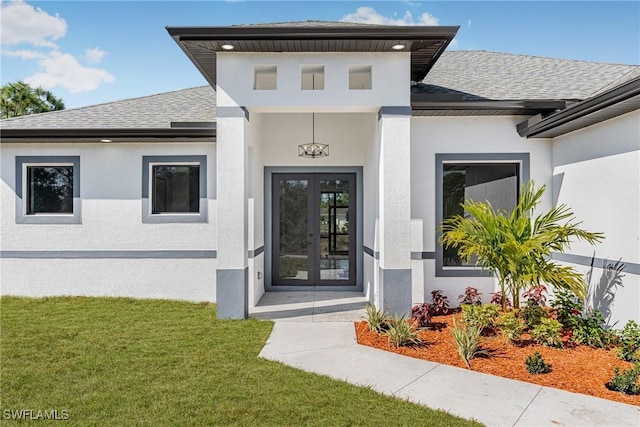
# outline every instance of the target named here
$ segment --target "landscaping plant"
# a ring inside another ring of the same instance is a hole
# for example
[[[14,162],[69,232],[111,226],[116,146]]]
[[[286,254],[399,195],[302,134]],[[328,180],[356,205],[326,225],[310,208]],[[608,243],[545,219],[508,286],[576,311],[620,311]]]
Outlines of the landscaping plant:
[[[365,304],[365,311],[369,330],[377,332],[382,332],[386,329],[387,325],[386,321],[387,315],[383,310],[379,310],[372,304]]]
[[[553,347],[562,347],[562,324],[557,320],[549,318],[543,318],[538,325],[535,326],[531,331],[531,336],[537,343]]]
[[[468,327],[477,327],[481,333],[485,333],[495,327],[495,321],[499,315],[499,308],[495,305],[491,304],[471,305],[466,304],[462,306],[462,320]]]
[[[507,309],[502,311],[510,310],[512,309],[512,305],[510,300],[507,296],[503,298],[503,295],[501,291],[500,291],[493,293],[491,297],[490,303],[495,305],[502,306],[503,302],[505,303],[506,308]]]
[[[448,314],[449,310],[449,306],[448,297],[442,294],[442,290],[435,290],[431,292],[432,297],[431,312],[432,316],[443,315]]]
[[[403,316],[401,317],[394,316],[388,320],[388,326],[386,332],[385,332],[388,337],[389,342],[393,344],[396,347],[420,344],[422,341],[418,335],[416,322],[408,322]]]
[[[525,364],[527,371],[531,374],[539,374],[548,373],[550,370],[550,366],[544,359],[540,353],[536,351],[534,354],[528,356],[525,360]]]
[[[615,340],[615,334],[611,331],[604,329],[604,318],[599,310],[589,309],[584,316],[579,315],[574,318],[572,340],[578,344],[584,344],[592,347],[601,348],[609,347]]]
[[[527,302],[526,306],[520,310],[520,316],[524,321],[528,329],[532,329],[541,322],[541,320],[549,317],[549,313],[541,306],[531,302]]]
[[[532,286],[524,292],[522,296],[527,300],[527,304],[534,304],[540,306],[544,306],[546,302],[546,297],[547,289],[544,284],[540,284]]]
[[[553,261],[550,256],[552,252],[562,253],[572,240],[579,239],[592,244],[602,240],[604,235],[581,229],[572,212],[564,203],[533,218],[533,212],[544,194],[545,185],[536,190],[532,180],[522,186],[518,203],[510,213],[503,210],[496,210],[487,202],[475,202],[467,199],[462,205],[465,215],[459,215],[446,219],[441,226],[442,234],[439,241],[446,248],[456,248],[461,259],[466,262],[472,262],[496,275],[502,292],[502,310],[506,311],[506,292],[510,294],[515,309],[519,308],[520,292],[531,284],[538,285],[544,282],[551,285],[556,289],[567,289],[579,296],[584,297],[586,284],[582,275],[572,268]]]
[[[469,369],[470,367],[470,360],[477,355],[487,353],[484,351],[479,349],[479,341],[481,330],[479,327],[466,324],[458,326],[454,319],[451,331],[457,346],[458,353]]]
[[[481,293],[479,293],[477,288],[471,287],[467,287],[463,294],[459,295],[458,298],[461,304],[481,304]]]
[[[554,301],[550,304],[557,311],[557,319],[566,327],[574,327],[578,317],[580,316],[583,305],[580,299],[569,291],[563,289],[555,290]]]
[[[638,384],[638,379],[640,375],[640,363],[636,363],[632,369],[624,370],[621,374],[618,367],[614,367],[614,376],[606,383],[606,387],[611,390],[616,391],[631,395],[636,395],[640,394],[640,387]]]
[[[620,347],[618,351],[618,357],[623,360],[633,362],[640,362],[640,328],[634,320],[629,320],[625,325],[623,329],[619,332],[618,337]]]
[[[521,319],[518,318],[513,311],[510,311],[505,313],[498,319],[497,323],[504,337],[508,344],[511,344],[519,340],[523,332],[525,327]]]
[[[411,321],[416,323],[417,327],[422,328],[427,327],[430,323],[432,318],[432,314],[431,307],[426,303],[421,303],[423,304],[418,304],[412,307]]]

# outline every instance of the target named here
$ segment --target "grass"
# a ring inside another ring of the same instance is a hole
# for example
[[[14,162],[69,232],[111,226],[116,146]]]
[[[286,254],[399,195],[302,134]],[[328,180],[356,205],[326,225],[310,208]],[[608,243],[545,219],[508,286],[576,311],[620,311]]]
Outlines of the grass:
[[[1,340],[0,347],[2,397],[0,411],[27,409],[67,411],[71,423],[77,425],[322,425],[390,425],[470,426],[479,424],[383,395],[370,390],[301,371],[257,357],[272,329],[272,322],[253,320],[242,321],[216,320],[215,305],[169,301],[72,297],[35,299],[10,297],[0,299]]]

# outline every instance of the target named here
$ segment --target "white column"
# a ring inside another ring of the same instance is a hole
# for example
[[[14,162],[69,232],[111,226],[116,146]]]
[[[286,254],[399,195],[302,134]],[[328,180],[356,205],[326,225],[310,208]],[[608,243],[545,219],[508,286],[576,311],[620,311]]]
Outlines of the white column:
[[[380,153],[379,176],[379,245],[380,251],[379,280],[383,309],[391,314],[400,315],[410,313],[412,301],[411,262],[411,189],[410,160],[410,123],[411,111],[410,107],[382,107],[380,113]]]
[[[217,313],[219,318],[246,318],[248,314],[248,145],[246,140],[245,129],[247,125],[246,111],[241,107],[218,107],[217,112],[216,176],[217,180],[217,272],[216,277]]]

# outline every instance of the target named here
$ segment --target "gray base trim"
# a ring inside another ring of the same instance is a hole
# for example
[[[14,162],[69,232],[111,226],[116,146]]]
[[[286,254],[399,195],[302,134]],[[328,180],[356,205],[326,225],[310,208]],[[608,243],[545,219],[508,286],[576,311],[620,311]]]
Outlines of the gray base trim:
[[[411,259],[414,260],[434,260],[436,255],[437,254],[433,251],[429,251],[425,252],[412,252],[411,255]]]
[[[262,247],[257,248],[254,250],[249,250],[248,257],[250,258],[254,258],[258,256],[264,252],[264,246],[260,246]]]
[[[13,251],[10,250],[6,251],[0,251],[0,258],[25,259],[215,259],[217,256],[217,251],[213,250],[82,250],[64,250],[52,251],[44,250],[40,251],[30,250],[23,250]]]
[[[412,296],[411,269],[387,269],[379,268],[379,272],[380,286],[382,290],[383,302],[383,308],[389,315],[404,316],[410,316],[412,305]]]
[[[218,269],[216,273],[216,291],[217,317],[221,319],[246,319],[248,316],[248,279],[249,275],[248,266],[243,269]]]
[[[563,253],[554,253],[551,254],[551,259],[558,261],[587,266],[592,266],[592,262],[595,268],[602,268],[603,265],[617,261],[617,258],[607,259]],[[622,260],[621,261],[625,266],[623,272],[629,274],[640,275],[640,264],[629,262]]]

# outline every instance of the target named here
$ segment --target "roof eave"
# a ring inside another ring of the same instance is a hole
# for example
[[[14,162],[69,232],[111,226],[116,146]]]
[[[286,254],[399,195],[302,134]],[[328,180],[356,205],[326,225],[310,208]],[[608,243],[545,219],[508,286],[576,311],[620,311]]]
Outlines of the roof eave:
[[[627,110],[620,110],[605,118],[607,119],[615,117],[626,112],[636,110],[640,104],[640,76],[627,82],[591,98],[587,99],[547,117],[537,116],[522,122],[517,125],[517,130],[520,136],[529,138],[538,136],[539,137],[559,136],[573,131],[602,121],[602,119],[594,118],[592,122],[588,121],[579,125],[574,128],[570,127],[561,132],[556,135],[550,135],[549,132],[556,128],[581,118],[585,117],[627,101],[632,100],[637,97],[637,102],[633,102]]]
[[[156,142],[160,141],[173,142],[179,141],[208,142],[214,142],[216,137],[216,127],[200,128],[191,127],[173,128],[8,128],[0,128],[0,142],[6,143],[25,142],[40,142],[45,141],[52,142],[67,141],[90,142],[101,142],[101,140],[110,140],[114,142],[125,142],[133,140],[137,142],[151,141]]]

